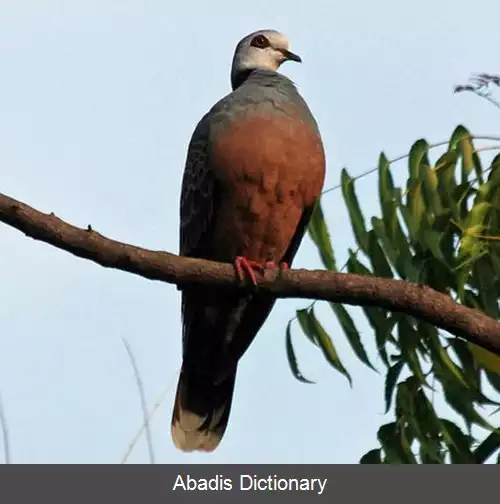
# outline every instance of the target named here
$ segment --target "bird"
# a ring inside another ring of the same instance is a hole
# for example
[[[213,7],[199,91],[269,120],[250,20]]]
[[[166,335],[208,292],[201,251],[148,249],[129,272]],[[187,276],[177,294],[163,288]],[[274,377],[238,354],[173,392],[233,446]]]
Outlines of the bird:
[[[321,193],[325,176],[325,150],[317,122],[293,81],[277,71],[285,61],[302,62],[301,57],[290,51],[287,37],[276,30],[266,29],[251,33],[239,41],[234,52],[230,77],[232,91],[215,104],[202,118],[195,128],[190,141],[182,181],[180,203],[180,256],[200,258],[233,264],[238,278],[257,284],[257,275],[268,268],[286,269],[291,266]],[[184,452],[212,452],[219,446],[228,425],[238,364],[271,312],[276,300],[273,296],[248,289],[240,292],[215,290],[201,286],[187,286],[182,289],[182,361],[171,420],[171,435],[175,447]]]

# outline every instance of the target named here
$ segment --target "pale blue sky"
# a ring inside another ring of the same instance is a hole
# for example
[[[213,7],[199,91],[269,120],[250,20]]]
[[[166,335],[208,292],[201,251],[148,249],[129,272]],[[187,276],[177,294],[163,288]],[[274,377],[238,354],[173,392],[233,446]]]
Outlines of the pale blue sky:
[[[499,72],[498,0],[421,1],[415,4],[393,0],[338,2],[330,0],[275,0],[186,2],[111,0],[62,1],[2,0],[0,22],[0,191],[82,227],[90,224],[103,235],[149,248],[177,251],[179,189],[188,141],[197,121],[211,105],[229,90],[229,67],[236,41],[259,28],[278,28],[290,37],[292,49],[303,57],[303,65],[289,63],[281,69],[295,81],[319,121],[328,157],[327,187],[337,183],[343,165],[354,175],[374,166],[381,149],[391,158],[405,152],[422,135],[430,141],[446,140],[459,122],[476,133],[497,133],[500,116],[491,105],[471,95],[452,95],[452,85],[465,81],[471,72]],[[376,445],[376,430],[383,418],[382,379],[357,362],[328,310],[320,310],[343,359],[354,377],[354,389],[326,364],[321,354],[296,331],[295,339],[301,369],[316,385],[297,383],[288,369],[284,345],[285,323],[305,301],[280,301],[240,365],[229,429],[222,444],[212,455],[184,454],[175,450],[170,438],[170,418],[181,353],[179,294],[174,287],[106,269],[30,239],[0,224],[1,259],[0,264],[0,392],[8,419],[13,463],[118,463],[141,423],[142,415],[131,365],[120,338],[126,338],[135,353],[151,407],[169,383],[169,391],[153,422],[153,439],[158,462],[356,462],[363,453]],[[333,192],[323,202],[340,265],[353,241],[339,192]],[[378,211],[374,177],[359,182],[358,191],[368,216]],[[321,265],[308,238],[299,253],[295,266],[315,268]],[[143,438],[128,461],[142,464],[149,460]],[[372,333],[360,316],[356,318],[373,359]],[[394,167],[403,181],[407,169],[403,162]]]

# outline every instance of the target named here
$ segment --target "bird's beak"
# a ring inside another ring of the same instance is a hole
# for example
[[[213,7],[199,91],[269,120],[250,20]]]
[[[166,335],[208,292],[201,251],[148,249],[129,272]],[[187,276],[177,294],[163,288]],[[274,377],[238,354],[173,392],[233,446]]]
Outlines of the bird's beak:
[[[292,52],[285,49],[281,49],[280,51],[283,55],[286,61],[287,60],[293,61],[301,63],[302,61],[302,59],[296,54]]]

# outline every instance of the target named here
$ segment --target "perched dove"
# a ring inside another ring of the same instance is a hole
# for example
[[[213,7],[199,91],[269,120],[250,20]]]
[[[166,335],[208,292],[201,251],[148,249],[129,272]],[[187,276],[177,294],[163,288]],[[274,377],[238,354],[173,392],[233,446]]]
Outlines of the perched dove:
[[[301,62],[300,57],[290,51],[287,38],[275,30],[262,30],[246,36],[236,46],[231,73],[232,92],[216,103],[197,125],[190,142],[182,185],[180,208],[180,255],[233,263],[241,280],[246,275],[255,283],[255,270],[278,266],[286,268],[291,265],[322,189],[325,173],[324,149],[316,121],[291,80],[276,71],[287,60]],[[183,362],[176,395],[171,428],[174,444],[183,451],[212,451],[219,445],[228,424],[238,362],[266,320],[275,302],[272,296],[254,293],[219,292],[207,288],[191,287],[182,292],[183,336]]]

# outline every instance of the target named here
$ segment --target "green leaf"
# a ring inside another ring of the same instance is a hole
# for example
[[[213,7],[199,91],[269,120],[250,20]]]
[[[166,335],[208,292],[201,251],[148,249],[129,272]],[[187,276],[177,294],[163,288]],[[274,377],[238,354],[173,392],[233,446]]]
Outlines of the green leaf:
[[[456,204],[459,211],[460,220],[468,215],[469,210],[467,204],[468,200],[476,193],[476,189],[469,183],[459,185],[454,188],[452,196],[454,201],[456,201]]]
[[[472,138],[465,136],[460,139],[459,144],[459,149],[461,154],[462,160],[462,183],[467,183],[469,178],[470,174],[474,168],[473,149]]]
[[[364,306],[362,309],[370,325],[375,330],[375,340],[378,353],[380,357],[386,366],[389,367],[389,362],[387,354],[386,344],[392,337],[392,331],[394,324],[394,318],[388,318],[387,311],[381,308]]]
[[[319,200],[316,205],[308,225],[308,232],[310,237],[316,246],[320,255],[321,260],[325,268],[333,271],[337,271],[337,268],[334,253],[324,216],[322,209],[321,203]]]
[[[485,182],[478,187],[477,194],[478,201],[483,202],[488,202],[493,204],[494,198],[500,184],[500,170],[495,170],[490,173],[490,176],[487,182]]]
[[[375,217],[371,220],[374,231],[378,239],[387,258],[400,277],[409,281],[418,281],[418,269],[413,266],[412,261],[412,255],[409,249],[408,239],[401,229],[398,222],[396,213],[395,212],[393,218],[394,222],[393,231],[394,241],[392,241],[386,233],[383,221]]]
[[[470,436],[466,435],[462,431],[457,425],[450,421],[442,418],[441,420],[444,439],[449,448],[452,461],[454,463],[468,464],[475,463],[475,458],[471,451],[470,447],[473,440]]]
[[[474,402],[471,402],[470,398],[464,398],[461,392],[465,389],[456,387],[455,383],[446,383],[446,380],[439,377],[440,380],[443,384],[443,389],[446,401],[464,420],[467,424],[469,426],[473,424],[483,427],[488,430],[492,430],[495,428],[481,416],[477,411],[474,405]]]
[[[364,307],[364,312],[368,319],[371,326],[375,331],[375,340],[378,353],[381,359],[386,366],[389,367],[389,363],[387,351],[387,342],[393,342],[394,338],[392,332],[394,319],[390,317],[386,317],[386,313],[383,309],[379,309],[375,307]]]
[[[455,168],[459,157],[458,153],[454,150],[448,150],[440,157],[439,157],[434,166],[437,175],[439,180],[443,172],[447,170],[451,167],[451,168]]]
[[[467,383],[469,388],[474,389],[480,389],[480,381],[479,372],[475,364],[474,358],[466,341],[461,340],[457,338],[449,338],[450,347],[451,347],[460,362],[462,374]]]
[[[404,315],[400,317],[398,324],[398,342],[402,352],[402,357],[409,367],[412,372],[421,384],[425,384],[426,382],[425,376],[422,370],[416,349],[420,341],[420,334],[413,328],[410,317]]]
[[[418,389],[415,385],[415,376],[411,376],[404,381],[398,384],[396,395],[396,405],[395,412],[398,420],[411,418],[414,417],[415,411],[415,394]]]
[[[367,233],[365,224],[355,191],[354,183],[354,179],[350,177],[346,169],[344,168],[341,174],[341,183],[343,196],[348,210],[352,228],[358,245],[361,250],[366,251],[367,249]]]
[[[500,373],[500,356],[484,348],[474,344],[468,341],[468,347],[472,354],[473,354],[476,366],[494,373]]]
[[[459,253],[457,257],[458,266],[454,267],[456,271],[463,270],[463,274],[466,275],[465,280],[467,278],[469,271],[472,267],[474,262],[485,255],[487,252],[487,246],[485,242],[474,236],[468,235],[464,235],[460,241]]]
[[[456,269],[461,269],[462,277],[458,277],[461,281],[465,281],[469,272],[473,265],[473,263],[488,252],[488,245],[486,241],[479,238],[485,226],[484,221],[487,213],[491,207],[490,202],[482,202],[474,205],[467,215],[464,221],[460,226],[464,235],[460,238],[460,246],[457,258],[458,265]],[[461,299],[463,301],[463,292],[459,291]]]
[[[441,444],[441,423],[436,414],[433,406],[418,383],[415,377],[411,377],[402,385],[407,385],[408,393],[413,400],[413,410],[407,420],[415,429],[419,441],[421,445],[421,454],[426,463],[441,464],[444,460],[444,456]]]
[[[399,428],[395,422],[391,422],[380,427],[378,431],[377,436],[386,456],[388,463],[395,464],[406,463],[412,464],[417,462],[412,452],[410,446],[403,430]]]
[[[412,240],[418,241],[418,235],[423,215],[426,211],[426,207],[423,195],[423,183],[419,180],[415,180],[410,186],[407,199],[408,199],[408,204],[406,208],[409,212],[405,216],[408,227]]]
[[[378,173],[379,177],[379,199],[383,217],[391,216],[395,207],[394,196],[394,185],[390,169],[390,163],[383,152],[379,157]],[[386,221],[386,231],[390,228],[390,223]]]
[[[419,450],[420,454],[421,464],[444,464],[445,462],[446,451],[440,446],[437,452],[431,455],[429,452],[429,446],[426,444],[420,444]]]
[[[469,389],[469,385],[465,379],[460,368],[452,361],[447,352],[441,344],[436,330],[432,327],[432,334],[428,333],[427,344],[433,359],[434,365],[439,365],[443,373],[447,374],[447,379],[457,381],[459,386],[463,387],[465,389],[464,394]],[[431,328],[427,325],[420,323],[418,327],[419,332],[428,332],[425,330]]]
[[[434,213],[434,215],[439,214],[443,209],[440,196],[438,190],[438,183],[439,185],[437,174],[435,170],[429,166],[423,165],[421,168],[421,175],[423,182],[423,193],[425,200],[427,208],[430,208]]]
[[[299,369],[297,360],[295,352],[293,347],[291,335],[291,320],[287,323],[286,334],[286,351],[289,365],[293,375],[298,380],[304,383],[308,383],[310,384],[315,383],[305,378]]]
[[[371,221],[373,229],[378,239],[382,244],[383,249],[390,262],[400,275],[401,277],[401,274],[398,268],[399,262],[398,260],[399,254],[398,250],[393,246],[386,233],[383,221],[373,216]]]
[[[500,312],[498,304],[498,291],[495,287],[495,273],[487,256],[476,261],[473,266],[473,271],[475,279],[477,279],[477,287],[482,309],[486,314],[495,319],[500,319]]]
[[[360,275],[373,276],[373,273],[362,263],[358,259],[356,254],[350,249],[348,248],[349,258],[346,264],[347,266],[348,272]]]
[[[381,458],[381,450],[379,449],[372,449],[366,453],[362,456],[359,463],[362,464],[380,464],[382,463]]]
[[[454,149],[445,153],[436,163],[436,173],[439,181],[438,192],[444,205],[451,210],[455,219],[459,219],[460,215],[459,208],[453,196],[457,185],[455,178],[456,166],[458,159],[458,154]]]
[[[389,412],[391,405],[393,393],[395,388],[402,369],[405,364],[404,360],[398,360],[394,365],[390,367],[386,375],[385,386],[385,402],[386,406],[385,413]]]
[[[478,188],[478,193],[484,201],[488,201],[493,203],[493,197],[497,190],[500,185],[500,154],[497,154],[493,160],[490,166],[490,173],[488,179],[486,183],[482,183]]]
[[[340,360],[334,345],[328,334],[316,317],[312,308],[307,315],[310,321],[309,325],[314,334],[315,339],[321,348],[326,359],[333,367],[347,378],[352,388],[352,378]]]
[[[466,379],[461,368],[454,363],[449,356],[447,351],[441,344],[437,336],[428,338],[427,343],[430,350],[433,361],[434,370],[442,385],[446,397],[451,400],[450,405],[455,408],[463,412],[466,418],[487,428],[490,428],[486,422],[476,411],[474,407],[474,403],[485,404],[496,404],[486,397],[479,388],[473,388],[474,381]],[[423,331],[423,326],[431,327],[435,331],[433,327],[423,323],[419,323],[419,331]]]
[[[478,152],[474,149],[472,154],[472,158],[475,171],[478,182],[481,184],[483,183],[483,171],[481,161]]]
[[[350,314],[343,305],[336,303],[330,303],[331,308],[335,314],[340,325],[351,347],[358,358],[362,362],[367,366],[375,371],[377,371],[370,362],[364,347],[359,333]]]
[[[315,338],[314,331],[310,324],[310,320],[308,314],[308,309],[300,309],[296,311],[296,316],[300,326],[303,332],[306,336],[314,345],[319,346],[319,344]]]
[[[482,464],[486,462],[500,447],[500,432],[493,432],[478,445],[474,451],[475,464]]]
[[[370,230],[368,234],[368,251],[369,257],[371,264],[376,276],[389,278],[393,278],[393,273],[385,254],[380,245],[376,234],[374,230]]]
[[[475,234],[480,233],[483,227],[485,217],[488,211],[491,207],[491,203],[485,201],[474,205],[468,214],[462,226],[462,230],[466,233],[471,233]]]
[[[425,159],[429,149],[429,144],[424,139],[420,139],[414,143],[410,150],[408,161],[409,163],[409,174],[411,180],[415,180],[419,179],[420,173],[420,168],[422,163]]]
[[[459,145],[460,141],[464,138],[470,138],[471,136],[470,132],[462,125],[458,125],[453,132],[450,139],[449,146],[449,150],[453,150],[460,146]]]
[[[439,232],[434,230],[430,228],[421,229],[420,238],[420,242],[426,246],[431,252],[434,257],[444,265],[448,266],[448,263],[442,252],[440,247],[440,243],[444,233]]]
[[[500,374],[492,372],[488,370],[484,370],[485,374],[489,382],[494,389],[498,392],[500,392]]]
[[[378,307],[362,306],[361,308],[368,320],[370,325],[375,330],[377,348],[379,355],[384,363],[389,366],[385,345],[390,334],[392,327],[389,327],[389,323],[387,317],[387,311]],[[347,264],[349,273],[368,275],[372,275],[372,272],[357,259],[356,255],[351,253]]]
[[[383,204],[388,201],[392,199],[393,195],[394,185],[392,175],[390,171],[390,162],[387,158],[383,152],[379,156],[378,170],[379,180],[379,197],[381,205],[383,211]]]

